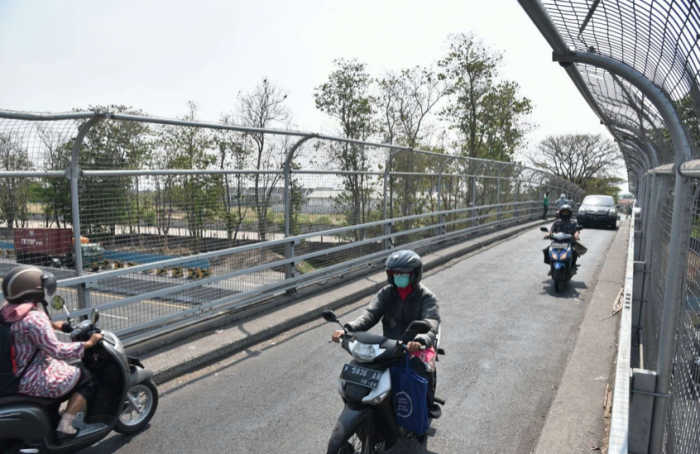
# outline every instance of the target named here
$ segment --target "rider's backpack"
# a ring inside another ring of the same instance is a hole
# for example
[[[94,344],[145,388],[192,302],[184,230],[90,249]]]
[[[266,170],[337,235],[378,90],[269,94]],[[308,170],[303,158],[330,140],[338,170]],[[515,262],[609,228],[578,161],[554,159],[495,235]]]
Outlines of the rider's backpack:
[[[17,372],[16,353],[12,340],[11,327],[13,323],[6,323],[0,316],[0,397],[5,397],[16,394],[21,380],[28,367],[24,368],[18,377],[15,376]],[[27,364],[31,364],[34,360],[39,350],[37,349]]]

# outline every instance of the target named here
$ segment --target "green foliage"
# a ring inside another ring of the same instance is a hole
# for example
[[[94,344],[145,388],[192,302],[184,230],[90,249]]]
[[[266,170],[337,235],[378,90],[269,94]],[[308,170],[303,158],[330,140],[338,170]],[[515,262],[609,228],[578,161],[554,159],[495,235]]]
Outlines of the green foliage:
[[[30,181],[26,178],[9,177],[0,179],[0,220],[7,222],[8,228],[23,226],[28,220],[28,204],[30,193]],[[27,149],[9,134],[0,134],[0,170],[7,171],[13,171],[28,170],[32,168]]]
[[[502,64],[502,55],[489,49],[472,34],[450,35],[448,55],[439,64],[450,83],[448,105],[442,110],[441,115],[460,136],[459,148],[464,156],[510,161],[515,151],[525,144],[525,136],[531,128],[528,119],[532,112],[532,105],[530,100],[519,95],[519,85],[512,81],[499,81],[499,69]]]

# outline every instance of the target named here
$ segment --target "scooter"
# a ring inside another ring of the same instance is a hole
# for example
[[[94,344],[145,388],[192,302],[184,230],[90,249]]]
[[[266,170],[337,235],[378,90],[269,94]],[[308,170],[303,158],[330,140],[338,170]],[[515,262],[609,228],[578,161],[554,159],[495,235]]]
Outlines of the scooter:
[[[414,339],[416,335],[429,332],[431,328],[430,324],[424,321],[413,321],[399,340],[392,340],[379,335],[363,332],[349,332],[338,320],[334,312],[329,310],[322,313],[323,318],[329,322],[340,324],[345,332],[341,344],[342,348],[352,355],[354,360],[344,365],[339,378],[338,391],[346,404],[339,417],[328,445],[327,454],[374,454],[383,449],[387,450],[394,446],[399,438],[410,438],[415,435],[398,426],[396,420],[396,412],[391,397],[391,367],[400,365],[406,350],[406,343]],[[439,329],[436,343],[438,354],[444,355],[445,351],[439,347]],[[435,402],[444,406],[445,401],[435,396]]]
[[[51,303],[55,310],[65,310],[72,329],[71,335],[72,341],[87,341],[93,333],[101,333],[103,338],[98,345],[86,351],[82,364],[97,377],[97,387],[94,397],[88,402],[84,411],[77,415],[72,425],[79,430],[78,436],[59,444],[55,442],[55,430],[60,419],[59,408],[68,396],[54,399],[15,395],[0,399],[0,453],[62,453],[75,452],[90,446],[109,435],[113,430],[122,434],[133,434],[144,428],[155,414],[158,403],[158,390],[152,379],[153,373],[142,365],[138,359],[127,356],[119,337],[108,331],[102,331],[97,325],[100,313],[94,308],[89,319],[73,325],[63,299],[55,295]]]
[[[545,255],[545,263],[550,264],[551,274],[554,283],[556,293],[561,292],[565,283],[569,281],[576,271],[573,265],[573,253],[572,244],[574,240],[572,235],[560,232],[547,236],[543,239],[552,241]],[[539,229],[544,232],[550,232],[545,226]],[[577,226],[577,231],[583,230],[583,226]]]

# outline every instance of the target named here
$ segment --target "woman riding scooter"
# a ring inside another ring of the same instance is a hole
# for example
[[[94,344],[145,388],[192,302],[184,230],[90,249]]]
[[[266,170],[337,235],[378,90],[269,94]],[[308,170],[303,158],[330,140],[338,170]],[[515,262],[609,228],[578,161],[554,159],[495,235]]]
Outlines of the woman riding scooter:
[[[0,314],[4,323],[12,323],[11,330],[17,363],[17,377],[21,376],[18,393],[35,397],[58,398],[72,392],[65,411],[59,423],[55,438],[58,443],[77,437],[79,431],[72,426],[73,419],[83,408],[94,392],[96,385],[96,378],[86,369],[69,365],[62,360],[76,360],[82,358],[85,350],[94,347],[102,338],[101,334],[93,334],[87,342],[77,342],[65,343],[58,340],[53,330],[60,330],[70,333],[70,325],[64,322],[51,322],[46,312],[47,301],[53,296],[57,287],[56,280],[52,274],[32,266],[19,266],[7,273],[2,282],[2,293],[7,302],[3,304]]]

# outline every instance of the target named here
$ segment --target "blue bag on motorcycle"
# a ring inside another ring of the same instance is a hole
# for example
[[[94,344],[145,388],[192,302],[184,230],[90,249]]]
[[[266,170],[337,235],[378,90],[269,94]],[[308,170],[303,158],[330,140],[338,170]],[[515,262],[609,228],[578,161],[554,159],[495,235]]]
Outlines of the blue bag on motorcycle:
[[[393,404],[396,412],[398,425],[405,428],[418,435],[424,434],[429,427],[429,423],[427,403],[428,380],[417,374],[411,367],[411,355],[407,352],[402,366],[391,368],[392,392]]]

